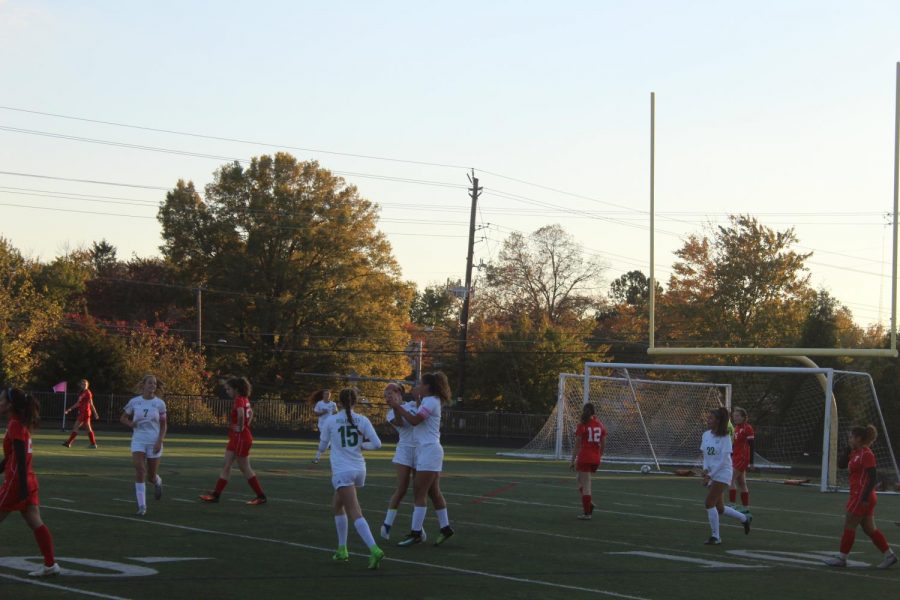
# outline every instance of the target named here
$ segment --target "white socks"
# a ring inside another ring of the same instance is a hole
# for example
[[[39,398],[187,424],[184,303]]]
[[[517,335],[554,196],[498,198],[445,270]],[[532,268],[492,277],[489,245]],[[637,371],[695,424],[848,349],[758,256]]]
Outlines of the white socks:
[[[709,523],[711,528],[711,536],[717,539],[721,539],[720,537],[719,524],[719,514],[716,507],[707,509]]]
[[[422,531],[427,509],[427,507],[423,506],[414,506],[412,518],[412,525],[411,527],[412,531]]]
[[[366,545],[369,549],[373,548],[376,544],[367,521],[364,517],[361,517],[354,522],[354,525],[358,533]],[[346,525],[346,517],[344,517],[345,523]]]
[[[143,482],[141,483],[135,483],[135,493],[138,507],[146,507],[146,486]]]
[[[384,524],[388,526],[392,526],[396,517],[397,509],[391,509],[389,508],[387,512],[384,520]]]
[[[315,459],[316,461],[320,460],[321,456],[321,452],[317,451],[315,455]]]
[[[347,544],[348,530],[348,519],[346,514],[334,515],[335,526],[337,531],[338,541],[338,546],[344,546]]]
[[[747,516],[733,508],[726,506],[724,510],[724,514],[729,517],[737,519],[743,523],[747,521]]]
[[[435,511],[438,519],[440,528],[443,528],[449,526],[449,518],[447,508],[442,509],[438,509]]]

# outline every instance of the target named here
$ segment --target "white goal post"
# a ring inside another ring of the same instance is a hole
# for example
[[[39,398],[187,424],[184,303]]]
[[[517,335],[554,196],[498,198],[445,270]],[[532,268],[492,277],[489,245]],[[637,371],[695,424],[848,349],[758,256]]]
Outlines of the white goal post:
[[[847,486],[846,472],[835,469],[838,450],[846,446],[846,434],[852,426],[872,423],[879,429],[879,436],[873,446],[880,478],[890,485],[900,480],[900,473],[871,376],[867,373],[807,367],[678,365],[659,364],[587,362],[582,379],[584,388],[583,399],[590,401],[590,381],[599,375],[636,381],[650,380],[671,385],[671,380],[731,384],[731,403],[748,411],[751,423],[757,431],[756,452],[767,457],[774,465],[789,466],[795,473],[814,475],[818,471],[820,491],[836,490]],[[693,434],[695,447],[705,426],[695,422]]]

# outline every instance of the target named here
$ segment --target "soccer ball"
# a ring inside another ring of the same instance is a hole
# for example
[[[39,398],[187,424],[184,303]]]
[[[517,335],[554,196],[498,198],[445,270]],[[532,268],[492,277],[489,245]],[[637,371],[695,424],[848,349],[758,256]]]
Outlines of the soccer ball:
[[[642,474],[649,474],[651,471],[651,467],[648,465],[643,465],[640,470]]]

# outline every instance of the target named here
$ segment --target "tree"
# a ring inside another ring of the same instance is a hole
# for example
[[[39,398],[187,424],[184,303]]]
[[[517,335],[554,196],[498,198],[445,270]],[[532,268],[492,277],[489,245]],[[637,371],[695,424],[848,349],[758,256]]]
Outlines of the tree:
[[[399,279],[399,269],[385,236],[376,229],[378,208],[359,194],[356,188],[314,162],[300,162],[287,153],[254,158],[246,168],[236,162],[219,168],[202,199],[192,183],[178,182],[159,211],[165,258],[178,269],[178,276],[183,284],[204,286],[204,321],[228,343],[220,349],[231,357],[218,357],[219,365],[238,364],[265,378],[300,371],[347,373],[351,368],[368,375],[393,376],[406,371],[403,350],[408,339],[401,327],[407,321],[413,289]]]
[[[62,307],[64,313],[71,315],[84,315],[87,310],[85,295],[89,282],[94,275],[89,252],[85,250],[76,250],[57,257],[49,263],[35,265],[34,280],[35,287],[43,292],[50,300]]]
[[[775,231],[762,225],[753,217],[731,215],[728,226],[718,226],[711,237],[691,235],[682,248],[675,252],[677,258],[662,307],[663,317],[658,320],[670,322],[668,337],[683,340],[699,340],[733,346],[767,346],[794,345],[799,337],[805,309],[812,296],[804,261],[812,254],[798,253],[790,248],[798,241],[793,229]]]
[[[61,306],[52,299],[35,288],[33,281],[35,266],[33,262],[25,259],[5,238],[0,238],[0,381],[11,382],[23,385],[30,379],[33,370],[40,360],[40,356],[35,347],[38,341],[58,324],[62,315]]]
[[[78,380],[85,378],[89,380],[93,389],[98,392],[123,392],[130,389],[134,383],[129,377],[126,367],[126,345],[119,331],[89,318],[78,318],[67,327],[56,329],[41,345],[44,357],[34,374],[33,384],[40,389],[46,389],[63,379],[74,385]]]
[[[633,270],[624,274],[611,283],[609,295],[612,301],[617,304],[626,304],[630,306],[641,307],[645,307],[649,301],[650,293],[650,289],[649,278],[639,270]],[[658,297],[662,292],[662,288],[657,281],[656,285]]]
[[[450,292],[449,281],[447,285],[432,285],[427,287],[421,292],[416,292],[410,311],[410,321],[418,325],[433,327],[446,324],[456,319],[455,312],[459,309],[460,301]]]
[[[554,325],[576,322],[584,317],[588,311],[599,306],[600,301],[593,291],[599,283],[604,268],[598,260],[587,257],[571,235],[557,224],[540,228],[528,236],[514,232],[504,242],[496,260],[488,264],[484,292],[486,298],[480,304],[489,316],[510,319],[526,317],[535,322],[546,320]]]
[[[546,322],[534,323],[524,319],[507,328],[497,323],[479,323],[477,329],[479,341],[473,350],[469,372],[469,385],[473,391],[466,400],[468,407],[544,413],[551,409],[556,400],[559,374],[566,372],[581,372],[585,360],[602,358],[606,349],[600,349],[592,356],[581,332],[574,333]]]

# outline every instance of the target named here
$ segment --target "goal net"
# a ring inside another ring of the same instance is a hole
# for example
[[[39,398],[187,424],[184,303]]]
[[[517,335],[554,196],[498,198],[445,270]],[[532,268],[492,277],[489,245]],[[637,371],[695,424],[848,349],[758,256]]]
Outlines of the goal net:
[[[696,428],[704,422],[707,411],[722,406],[731,407],[731,386],[727,384],[687,381],[671,381],[632,377],[623,372],[598,375],[560,374],[557,401],[552,413],[539,433],[521,450],[503,455],[536,458],[561,459],[572,456],[574,434],[584,403],[593,403],[597,415],[609,431],[604,451],[604,463],[649,464],[657,467],[690,464],[697,460],[699,441]]]
[[[584,375],[561,374],[556,406],[539,434],[525,447],[509,456],[563,459],[571,456],[574,432],[584,403],[591,402],[609,431],[603,462],[662,465],[699,465],[698,448],[708,410],[720,406],[745,408],[756,433],[754,465],[763,470],[780,470],[797,479],[817,480],[822,491],[847,488],[847,471],[837,469],[837,455],[847,447],[847,434],[854,425],[874,424],[880,433],[872,448],[876,458],[880,482],[884,489],[894,489],[900,474],[872,378],[868,373],[805,367],[781,367],[586,363]]]

